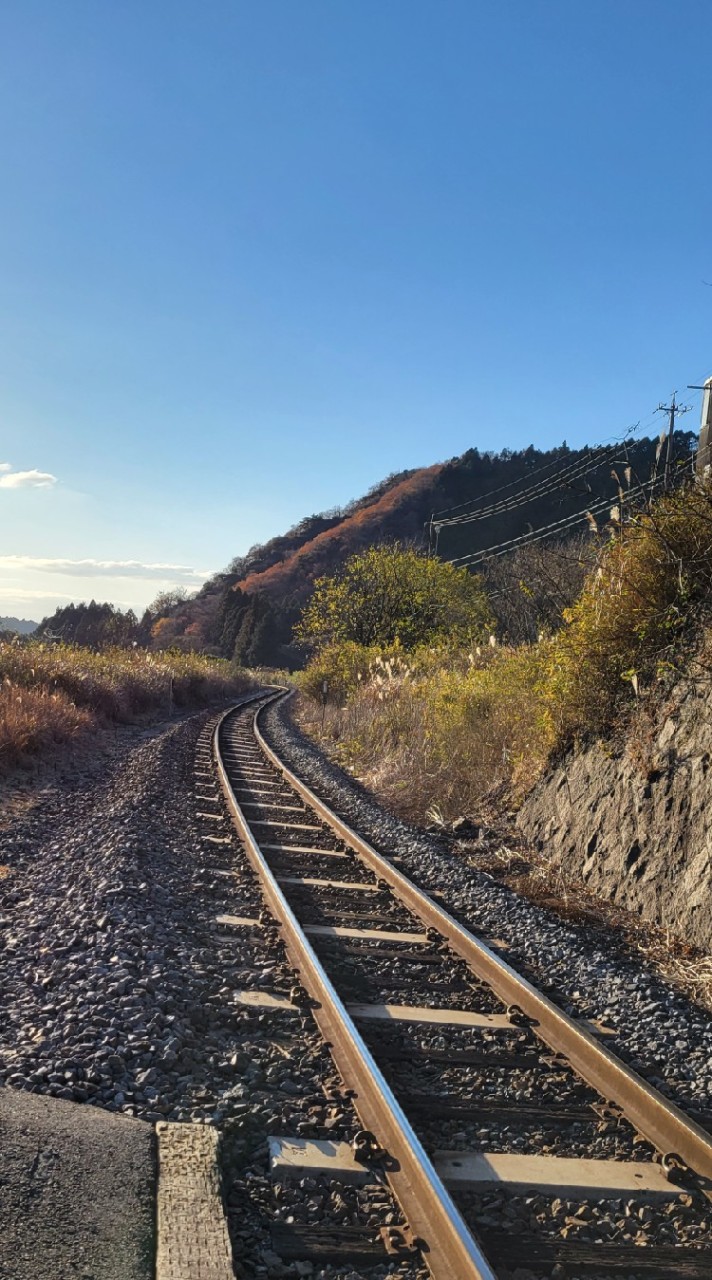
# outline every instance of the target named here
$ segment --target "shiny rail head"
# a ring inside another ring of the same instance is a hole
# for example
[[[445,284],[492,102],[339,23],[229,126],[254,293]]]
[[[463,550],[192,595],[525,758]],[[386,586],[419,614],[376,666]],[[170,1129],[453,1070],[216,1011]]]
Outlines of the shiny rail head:
[[[556,1052],[565,1056],[575,1071],[604,1097],[616,1102],[636,1129],[662,1154],[674,1152],[698,1178],[700,1189],[712,1200],[712,1139],[706,1131],[628,1067],[580,1023],[567,1015],[511,967],[503,958],[477,938],[363,839],[281,760],[265,740],[259,723],[268,703],[256,709],[253,721],[254,736],[266,758],[314,811],[378,876],[383,878],[425,925],[438,931],[457,954],[464,958],[478,978],[488,984],[506,1007],[520,1007],[539,1039]],[[293,691],[280,696],[289,699]]]
[[[226,719],[236,711],[226,712],[216,726],[213,741],[214,758],[226,800],[249,859],[260,880],[270,910],[278,920],[287,951],[314,1005],[313,1013],[343,1078],[353,1082],[358,1095],[357,1109],[366,1127],[382,1134],[393,1161],[386,1175],[408,1221],[425,1242],[425,1258],[434,1280],[496,1280],[496,1276],[455,1205],[327,975],[263,855],[232,788],[229,775],[221,757],[220,734]]]

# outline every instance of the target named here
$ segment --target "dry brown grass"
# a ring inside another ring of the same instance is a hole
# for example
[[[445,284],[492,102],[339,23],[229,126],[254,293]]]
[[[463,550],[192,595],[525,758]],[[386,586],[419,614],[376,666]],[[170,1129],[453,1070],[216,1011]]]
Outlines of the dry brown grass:
[[[0,768],[11,768],[26,762],[27,758],[51,747],[74,740],[83,732],[89,730],[95,721],[91,712],[75,706],[66,694],[59,692],[50,693],[46,688],[32,689],[18,687],[7,681],[0,688]]]
[[[479,651],[427,651],[401,657],[372,658],[345,701],[322,708],[313,697],[299,697],[296,715],[305,731],[320,739],[338,760],[387,801],[402,817],[422,821],[435,804],[447,820],[477,808],[484,795],[505,784],[515,796],[525,791],[536,779],[545,762],[551,740],[539,689],[541,664],[546,652],[545,646],[522,646],[516,649],[490,649]]]
[[[528,845],[514,825],[514,816],[508,806],[508,785],[506,781],[480,795],[474,810],[484,830],[479,841],[459,841],[454,844],[466,864],[485,872],[526,899],[569,922],[589,930],[595,942],[609,945],[612,937],[623,954],[642,960],[651,970],[701,1006],[712,1011],[712,957],[695,950],[666,929],[641,920],[639,916],[591,893],[582,881],[564,875],[560,865]],[[409,779],[401,776],[407,757],[400,751],[395,759],[374,753],[368,766],[357,769],[343,749],[341,735],[346,727],[357,731],[359,722],[351,718],[351,712],[327,707],[323,726],[312,701],[299,694],[294,714],[304,731],[316,738],[331,757],[348,768],[384,803],[406,819],[442,823],[446,832],[447,820],[464,809],[457,805],[459,769],[453,756],[448,804],[427,802],[429,796],[442,794],[444,787],[442,776],[423,777],[418,761],[419,749],[416,744],[412,749],[413,771]]]
[[[235,670],[226,662],[193,654],[171,653],[155,654],[139,649],[112,649],[96,653],[79,645],[0,644],[0,772],[6,771],[56,747],[67,744],[108,721],[123,723],[166,716],[174,707],[191,708],[225,700],[255,684],[248,672]]]

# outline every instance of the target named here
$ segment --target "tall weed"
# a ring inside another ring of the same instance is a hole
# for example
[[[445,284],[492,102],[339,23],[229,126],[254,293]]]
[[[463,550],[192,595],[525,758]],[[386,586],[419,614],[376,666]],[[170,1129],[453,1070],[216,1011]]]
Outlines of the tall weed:
[[[80,646],[66,645],[1,643],[0,648],[0,769],[58,742],[66,742],[84,731],[109,721],[126,723],[146,715],[166,714],[174,707],[187,708],[225,699],[253,685],[252,677],[247,672],[233,670],[228,663],[192,653],[153,653],[143,650],[112,649],[96,652]]]
[[[58,692],[51,693],[45,688],[22,688],[5,681],[0,688],[0,768],[14,767],[33,755],[47,748],[74,739],[94,724],[91,713],[74,705],[66,695]]]

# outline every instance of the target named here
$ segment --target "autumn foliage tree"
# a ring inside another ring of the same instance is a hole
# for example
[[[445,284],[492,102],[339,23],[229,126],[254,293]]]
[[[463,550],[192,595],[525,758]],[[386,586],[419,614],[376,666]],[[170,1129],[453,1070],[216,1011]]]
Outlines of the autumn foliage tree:
[[[397,641],[406,649],[437,642],[469,643],[481,637],[491,626],[490,610],[480,579],[467,571],[398,543],[368,549],[350,557],[338,573],[318,579],[295,631],[297,639],[312,650],[343,642],[354,642],[362,646],[387,645]]]

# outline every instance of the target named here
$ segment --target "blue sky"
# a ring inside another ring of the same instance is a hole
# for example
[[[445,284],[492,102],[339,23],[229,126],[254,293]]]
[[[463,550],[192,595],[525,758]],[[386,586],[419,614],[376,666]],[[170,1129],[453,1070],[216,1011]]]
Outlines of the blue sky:
[[[440,460],[467,449],[596,442],[640,421],[652,431],[657,401],[712,373],[712,280],[709,48],[712,14],[708,0],[197,0],[5,0],[0,19],[0,463],[0,612],[37,617],[67,599],[104,598],[141,607],[165,584],[198,585],[204,574],[305,515],[349,500],[391,471]]]

